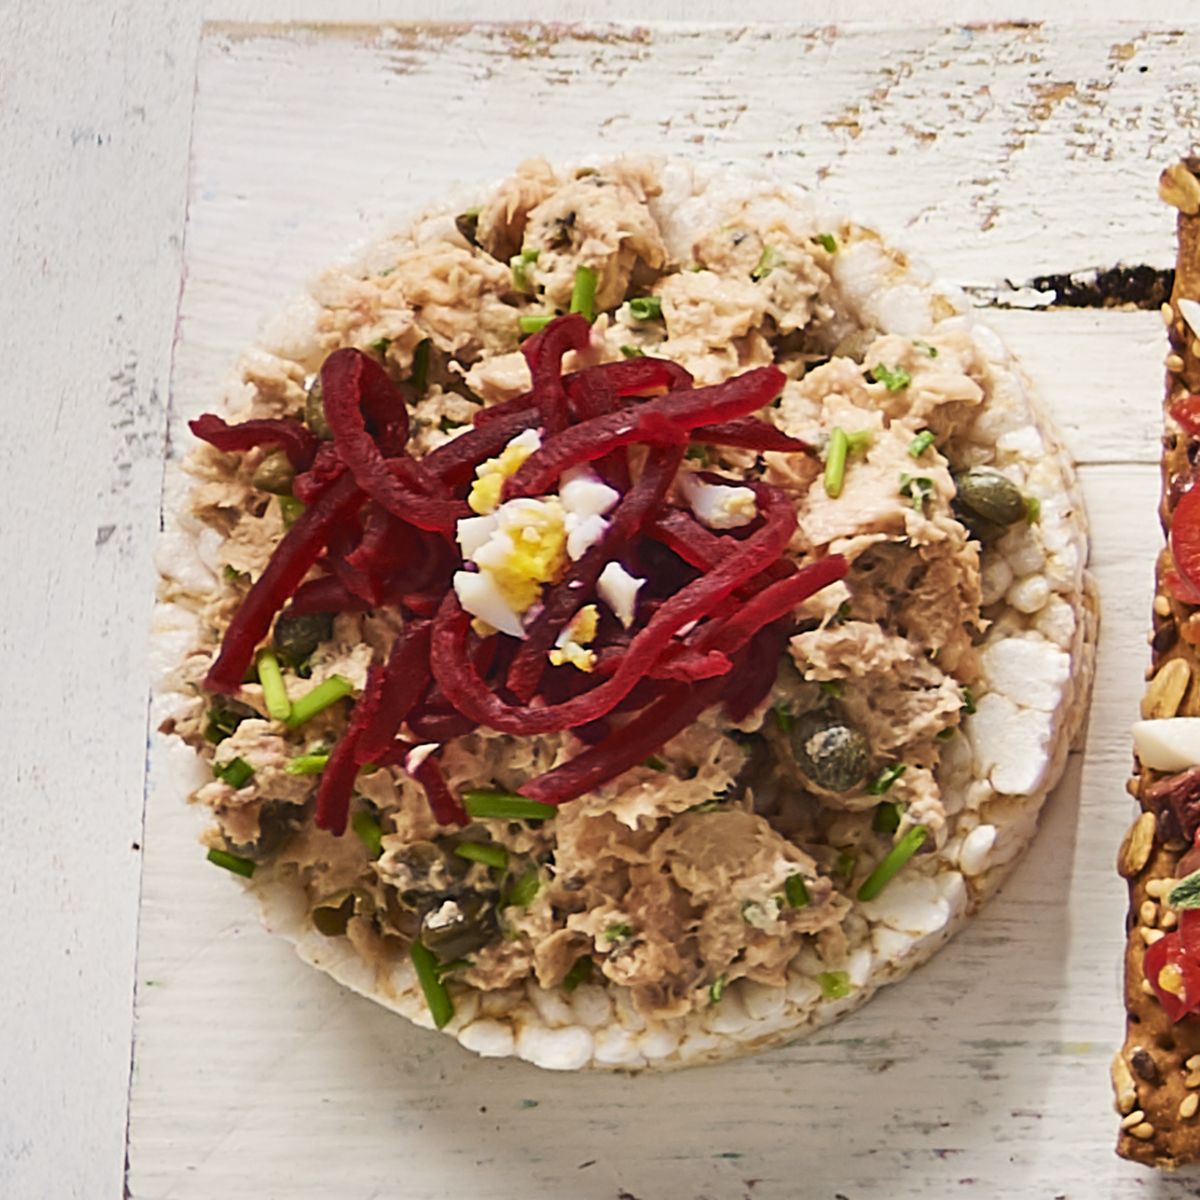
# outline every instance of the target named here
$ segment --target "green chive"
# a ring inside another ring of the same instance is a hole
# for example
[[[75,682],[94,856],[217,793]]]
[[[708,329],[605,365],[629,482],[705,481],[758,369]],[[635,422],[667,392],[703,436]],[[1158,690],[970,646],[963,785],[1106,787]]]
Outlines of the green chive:
[[[521,876],[512,886],[507,897],[507,905],[527,908],[535,898],[541,886],[539,873],[535,864],[530,863],[525,869]]]
[[[577,265],[569,312],[582,314],[590,323],[596,317],[594,309],[597,274],[592,268]]]
[[[655,771],[661,772],[667,770],[667,765],[660,759],[656,756],[651,756],[643,761],[643,765]]]
[[[762,281],[775,269],[783,265],[785,260],[782,254],[772,246],[765,245],[757,265],[751,273],[751,279],[755,281]]]
[[[530,281],[527,268],[538,260],[539,251],[535,248],[529,248],[522,251],[510,259],[510,268],[514,287],[517,291],[528,294],[534,290]]]
[[[205,731],[205,739],[214,745],[218,744],[233,733],[244,718],[221,707],[215,706],[208,712],[208,721]]]
[[[391,339],[384,337],[376,340],[369,344],[369,349],[373,351],[381,357],[385,355],[391,343]]]
[[[937,348],[923,341],[915,340],[912,343],[915,349],[920,349],[925,351],[929,357],[934,358],[938,357],[938,352]]]
[[[810,896],[803,876],[798,873],[788,877],[785,881],[784,886],[785,897],[789,906],[793,908],[800,908],[808,906],[811,902]]]
[[[870,430],[851,431],[846,434],[848,455],[862,452],[871,446],[873,434]]]
[[[383,831],[377,819],[369,811],[361,810],[353,815],[351,819],[351,825],[354,831],[367,848],[372,858],[377,859],[382,852],[382,841]]]
[[[268,648],[260,651],[257,657],[257,665],[259,681],[262,687],[264,700],[268,714],[273,720],[286,721],[291,713],[291,704],[288,697],[278,658],[274,650]]]
[[[303,724],[351,693],[354,687],[351,681],[335,673],[291,704],[291,716],[285,721],[289,729],[294,729]]]
[[[856,893],[859,900],[868,901],[875,899],[890,880],[917,851],[924,843],[928,836],[928,828],[923,825],[916,825],[906,833],[879,864]]]
[[[835,618],[839,621],[845,621],[850,619],[852,614],[852,607],[849,601],[843,601],[839,606],[835,614]]]
[[[965,686],[962,688],[963,698],[963,704],[960,711],[963,715],[975,715],[977,710],[972,691],[969,687]]]
[[[898,493],[910,499],[914,509],[921,510],[925,501],[934,495],[935,489],[932,479],[928,477],[916,477],[903,472],[900,477],[900,483]]]
[[[252,878],[257,865],[252,861],[229,853],[219,849],[214,848],[209,850],[206,857],[208,861],[226,870],[245,878]]]
[[[936,436],[933,431],[926,429],[918,433],[909,444],[908,451],[909,455],[918,459],[936,440]]]
[[[324,770],[329,758],[328,754],[321,753],[292,757],[285,766],[285,773],[289,775],[302,775],[319,774]]]
[[[687,459],[700,462],[702,467],[708,468],[710,464],[710,455],[707,447],[701,444],[692,444],[686,449],[685,456]]]
[[[254,774],[254,769],[247,761],[240,757],[236,757],[220,767],[214,766],[213,772],[216,777],[236,790],[243,788]]]
[[[843,483],[848,446],[847,433],[840,427],[835,426],[831,431],[827,453],[824,480],[824,488],[829,497],[836,498],[840,495]]]
[[[911,376],[903,367],[889,368],[880,363],[871,368],[870,374],[874,381],[883,383],[889,392],[897,392],[908,387],[911,382]]]
[[[455,224],[458,231],[470,245],[477,245],[478,222],[482,209],[481,205],[466,210],[455,217]]]
[[[492,818],[506,820],[544,820],[554,816],[558,810],[553,806],[531,800],[519,794],[485,790],[469,790],[464,793],[462,799],[467,813],[474,818]]]
[[[709,997],[710,1003],[714,1004],[719,1003],[723,994],[725,983],[725,979],[723,975],[717,977],[710,986],[709,991]]]
[[[1034,524],[1040,521],[1041,515],[1041,506],[1040,501],[1037,497],[1031,496],[1025,496],[1024,500],[1026,511],[1026,522],[1029,524]]]
[[[603,931],[601,936],[607,941],[611,942],[615,942],[632,935],[633,930],[629,924],[619,923],[608,927]]]
[[[285,528],[289,529],[302,514],[305,510],[305,504],[295,497],[288,495],[276,495]]]
[[[876,807],[872,822],[873,832],[890,834],[895,833],[899,827],[901,818],[901,805],[895,802],[883,801]]]
[[[490,867],[500,870],[506,869],[508,857],[505,847],[495,844],[485,844],[470,842],[466,842],[455,847],[455,854],[462,858],[470,861],[482,863]]]
[[[425,338],[418,343],[414,351],[411,373],[409,382],[418,394],[422,394],[426,391],[431,352],[431,338]]]
[[[239,571],[230,564],[226,564],[223,568],[222,573],[224,579],[230,582],[235,582],[243,577],[243,573]]]
[[[474,966],[475,965],[470,959],[462,958],[446,963],[438,963],[436,967],[437,975],[439,979],[444,979],[445,976],[456,971]]]
[[[518,320],[519,329],[522,334],[526,335],[537,334],[556,318],[554,314],[532,314],[530,315],[521,315]]]
[[[794,726],[795,722],[795,718],[787,708],[780,703],[772,707],[771,711],[776,727],[780,732],[785,734],[790,733]]]
[[[652,294],[652,296],[632,298],[629,302],[630,313],[637,321],[646,321],[662,319],[662,304],[661,297]]]
[[[843,851],[838,854],[833,867],[833,874],[837,877],[848,882],[852,877],[855,869],[856,861],[855,857],[847,852]]]
[[[844,686],[842,680],[825,680],[820,682],[819,686],[822,693],[836,699],[841,698],[844,693]]]
[[[719,796],[715,796],[690,807],[684,811],[691,813],[701,813],[710,812],[718,810],[721,806],[723,797]]]
[[[939,731],[935,736],[938,741],[948,741],[952,739],[956,731],[956,726],[949,726]]]
[[[578,959],[564,977],[561,985],[566,992],[573,992],[581,984],[590,980],[593,966],[592,959],[585,955]]]
[[[419,941],[412,944],[410,954],[431,1015],[437,1028],[443,1029],[454,1016],[454,1007],[448,991],[440,976],[438,960],[432,951]]]
[[[818,979],[822,994],[825,999],[839,999],[848,996],[852,989],[848,973],[844,971],[821,972]]]
[[[865,790],[868,795],[881,795],[887,792],[896,781],[904,774],[907,766],[903,763],[893,763],[883,767],[876,777],[866,785]]]
[[[639,347],[632,345],[620,345],[620,351],[625,359],[629,359],[646,357],[645,352]]]
[[[835,253],[837,250],[837,242],[835,236],[829,233],[823,233],[816,235],[815,239],[828,253]]]

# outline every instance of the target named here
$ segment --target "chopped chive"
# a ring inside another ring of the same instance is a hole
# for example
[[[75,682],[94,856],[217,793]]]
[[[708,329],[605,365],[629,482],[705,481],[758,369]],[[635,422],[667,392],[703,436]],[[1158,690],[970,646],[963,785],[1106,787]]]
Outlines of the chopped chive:
[[[396,271],[396,267],[389,267],[382,270],[377,273],[377,277],[382,278],[388,277]]]
[[[809,906],[811,899],[805,881],[802,875],[798,873],[790,876],[785,880],[784,887],[785,898],[789,906],[793,908],[799,908]]]
[[[470,959],[462,958],[445,963],[437,963],[436,970],[439,979],[443,979],[447,975],[459,970],[471,967],[475,965]]]
[[[831,233],[821,233],[816,235],[815,239],[828,253],[835,253],[838,249],[836,238]]]
[[[689,445],[685,453],[687,459],[700,462],[701,466],[705,468],[709,467],[710,463],[710,455],[707,447],[696,442],[695,444]]]
[[[454,1007],[448,991],[440,976],[439,963],[434,953],[418,940],[412,944],[410,954],[431,1015],[437,1028],[444,1028],[454,1016]]]
[[[518,321],[519,329],[522,334],[529,335],[538,333],[556,318],[554,314],[532,314],[519,316]]]
[[[924,844],[929,832],[925,825],[915,825],[896,844],[870,875],[860,888],[857,894],[858,900],[867,901],[875,899],[890,880],[917,851]]]
[[[377,859],[382,851],[382,841],[383,831],[377,819],[369,811],[361,810],[353,815],[351,819],[351,825],[355,832],[370,852],[372,859]]]
[[[918,340],[914,340],[913,343],[914,348],[924,350],[930,358],[935,358],[939,355],[937,348],[923,341]]]
[[[907,766],[903,763],[892,763],[881,769],[874,779],[867,784],[864,790],[870,795],[881,795],[887,792],[898,779],[904,774]]]
[[[847,434],[841,427],[835,426],[831,431],[827,453],[824,480],[824,488],[829,497],[836,498],[840,495],[843,483],[848,446]]]
[[[245,786],[255,772],[253,767],[244,759],[240,757],[236,757],[220,767],[214,766],[213,771],[214,775],[223,782],[237,790]]]
[[[205,732],[205,739],[215,745],[229,737],[238,727],[244,718],[219,705],[215,705],[208,711],[208,722]]]
[[[344,677],[336,674],[326,679],[292,704],[290,717],[285,721],[289,729],[294,729],[311,719],[353,691],[354,684]]]
[[[933,431],[926,429],[918,433],[909,444],[908,451],[909,455],[918,459],[936,440],[936,436]]]
[[[841,698],[844,692],[844,685],[842,680],[825,680],[820,682],[819,686],[822,693],[836,699]]]
[[[478,245],[477,237],[478,231],[478,222],[482,209],[481,205],[468,209],[456,216],[455,221],[456,229],[470,245]]]
[[[625,344],[620,346],[620,351],[625,359],[629,359],[646,357],[645,352],[637,346]]]
[[[876,807],[872,822],[873,832],[890,834],[895,833],[899,827],[901,818],[901,806],[898,802],[883,801]]]
[[[757,282],[763,280],[775,269],[783,265],[785,260],[782,254],[772,246],[765,245],[757,265],[751,273],[751,279]]]
[[[846,971],[820,972],[818,979],[822,994],[825,999],[839,999],[848,996],[852,990],[849,975]]]
[[[384,337],[382,337],[370,343],[368,348],[380,356],[384,356],[390,346],[392,339]]]
[[[972,691],[967,685],[962,688],[963,700],[963,704],[960,711],[963,715],[975,715],[977,710]]]
[[[224,579],[230,582],[235,582],[243,577],[243,573],[239,571],[230,564],[225,564],[222,570],[222,574]]]
[[[623,923],[619,923],[608,927],[603,931],[601,936],[607,941],[612,942],[618,941],[624,938],[631,936],[633,931],[630,925]]]
[[[1025,519],[1027,524],[1034,524],[1040,521],[1041,515],[1041,504],[1039,499],[1034,496],[1023,496],[1026,511],[1026,515]]]
[[[276,495],[285,528],[289,529],[302,514],[305,510],[305,506],[302,501],[291,495]]]
[[[590,980],[593,966],[592,960],[589,956],[583,955],[576,961],[564,977],[561,985],[566,992],[574,992],[581,984]]]
[[[795,718],[787,708],[780,703],[771,708],[772,717],[779,732],[786,734],[791,732],[795,723]]]
[[[650,296],[633,298],[629,302],[630,313],[637,321],[646,321],[662,319],[662,302],[661,297],[654,295]]]
[[[597,282],[597,274],[593,269],[581,265],[576,268],[574,283],[569,312],[582,314],[589,322],[595,320],[595,294]]]
[[[935,736],[938,741],[948,741],[952,739],[956,731],[956,726],[949,726],[939,731]]]
[[[844,621],[849,620],[852,614],[852,607],[849,601],[843,601],[839,606],[835,614],[835,619],[839,621]]]
[[[655,771],[661,772],[667,770],[667,765],[660,759],[653,755],[643,761],[643,765]]]
[[[871,446],[873,435],[872,430],[862,430],[846,433],[848,455],[862,452]]]
[[[928,477],[916,477],[903,472],[900,477],[900,483],[898,493],[910,499],[914,509],[921,510],[925,501],[934,495],[935,489],[932,479]]]
[[[206,855],[208,861],[230,872],[245,878],[252,878],[257,865],[252,861],[229,853],[219,849],[211,848]]]
[[[464,859],[474,862],[478,862],[499,870],[504,870],[507,866],[508,856],[505,847],[495,844],[486,844],[470,842],[465,842],[455,847],[455,854]]]
[[[522,874],[512,886],[507,897],[507,905],[526,908],[531,904],[540,889],[541,884],[539,874],[535,864],[529,863]]]
[[[510,267],[514,288],[523,293],[529,293],[533,291],[527,268],[538,260],[539,252],[537,248],[526,248],[510,259]]]
[[[431,352],[431,339],[427,337],[421,340],[417,345],[414,352],[410,377],[410,383],[419,395],[426,391]]]
[[[855,869],[856,861],[855,857],[850,853],[843,851],[838,854],[833,867],[833,874],[839,878],[848,882],[852,877]]]
[[[467,813],[474,818],[492,818],[506,820],[543,820],[554,816],[558,810],[553,806],[531,800],[518,794],[484,790],[470,790],[463,793],[462,800]]]
[[[903,367],[889,368],[882,364],[877,364],[870,370],[870,375],[875,382],[883,383],[889,392],[896,392],[906,389],[911,383],[912,377]]]
[[[285,773],[289,775],[299,775],[320,774],[328,763],[329,755],[324,753],[297,756],[290,759],[285,766]]]
[[[286,721],[291,713],[291,703],[288,697],[277,654],[272,649],[266,648],[258,652],[257,661],[258,676],[263,692],[263,698],[269,715],[273,720]]]
[[[684,811],[689,812],[702,813],[715,811],[720,808],[723,798],[722,796],[714,796],[704,801],[689,807]]]
[[[444,416],[439,423],[439,430],[444,433],[449,433],[457,429],[464,428],[466,423],[453,420]]]
[[[725,977],[722,975],[716,978],[711,984],[709,988],[709,999],[711,1004],[719,1003],[723,994],[725,983]]]

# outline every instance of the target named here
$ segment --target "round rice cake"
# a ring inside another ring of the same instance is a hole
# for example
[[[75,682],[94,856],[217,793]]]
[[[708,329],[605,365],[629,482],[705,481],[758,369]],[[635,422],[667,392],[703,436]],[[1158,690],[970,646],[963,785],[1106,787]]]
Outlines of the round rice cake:
[[[614,497],[649,474],[655,448],[608,446],[606,459],[567,474],[591,490],[590,510],[568,513],[585,544],[568,556],[564,528],[539,569],[515,565],[511,537],[498,568],[453,533],[426,533],[405,551],[451,599],[409,592],[349,603],[379,501],[359,495],[316,561],[284,590],[343,596],[306,625],[271,601],[268,666],[214,688],[223,639],[259,583],[297,510],[295,468],[273,442],[232,450],[198,443],[186,466],[197,482],[162,555],[165,621],[188,646],[170,678],[174,712],[162,728],[192,744],[214,774],[192,797],[211,811],[210,858],[244,876],[268,927],[341,983],[484,1056],[516,1055],[544,1068],[669,1068],[720,1060],[782,1044],[840,1017],[927,959],[996,889],[1026,848],[1086,712],[1097,622],[1084,512],[1071,461],[1026,375],[965,299],[880,238],[771,176],[673,161],[620,159],[562,171],[537,160],[468,201],[431,208],[327,271],[240,359],[223,400],[230,422],[288,419],[328,438],[318,381],[335,351],[365,380],[380,365],[407,403],[406,454],[419,461],[502,413],[521,411],[532,382],[521,338],[558,312],[595,310],[562,369],[667,359],[715,396],[730,379],[777,379],[773,401],[749,419],[807,450],[690,441],[659,507],[731,558],[767,524],[764,497],[785,497],[794,517],[777,577],[825,561],[842,573],[774,622],[767,667],[736,656],[728,678],[758,676],[737,704],[723,679],[672,683],[676,699],[708,685],[715,700],[685,729],[542,819],[445,819],[469,793],[531,794],[595,743],[631,745],[667,680],[591,723],[521,735],[463,716],[427,683],[380,766],[337,754],[354,737],[397,639],[452,606],[474,617],[473,643],[512,659],[566,570],[605,538]],[[561,629],[526,713],[591,689],[677,590],[711,575],[645,524],[614,558],[618,583],[586,595],[590,616]],[[452,499],[495,540],[510,476],[555,433],[527,419],[529,429],[454,483]],[[367,468],[340,432],[304,476],[307,495]],[[323,687],[335,700],[304,721],[293,707]],[[565,505],[566,477],[532,504]]]

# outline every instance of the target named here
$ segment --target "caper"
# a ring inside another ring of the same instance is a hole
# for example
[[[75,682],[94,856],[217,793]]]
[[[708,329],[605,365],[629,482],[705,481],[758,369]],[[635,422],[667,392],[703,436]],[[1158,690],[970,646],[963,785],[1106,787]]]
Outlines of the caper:
[[[456,896],[463,890],[463,880],[472,868],[471,862],[456,855],[446,845],[432,842],[413,842],[397,851],[394,856],[396,876],[402,902],[412,907],[423,908]]]
[[[499,928],[494,900],[476,892],[466,892],[456,898],[448,900],[425,914],[422,922],[421,942],[444,962],[453,961],[483,947],[498,934]]]
[[[872,329],[859,329],[841,339],[831,352],[831,357],[835,358],[840,357],[848,358],[860,364],[864,361],[867,350],[878,334]]]
[[[996,527],[1008,527],[1024,519],[1026,515],[1025,501],[1019,489],[1008,479],[997,472],[977,467],[956,476],[957,505]]]
[[[355,911],[355,896],[351,891],[338,904],[336,895],[314,907],[311,913],[312,923],[321,934],[327,937],[341,936],[346,933],[349,921]]]
[[[318,372],[308,389],[306,397],[304,421],[312,434],[320,440],[328,441],[333,440],[334,435],[328,423],[324,410],[321,378]]]
[[[225,837],[226,850],[235,855],[256,862],[263,862],[274,856],[295,830],[294,815],[299,811],[279,801],[267,800],[261,806],[259,813],[259,835],[253,842],[236,843]]]
[[[829,711],[818,711],[805,714],[797,719],[789,735],[794,755],[801,772],[817,787],[834,793],[844,793],[862,784],[871,771],[871,757],[869,744],[861,732]]]
[[[327,612],[292,615],[284,614],[277,619],[273,636],[274,645],[280,657],[289,665],[293,667],[303,662],[311,656],[319,644],[332,638],[334,614]]]
[[[257,489],[278,495],[290,495],[295,474],[295,470],[287,456],[281,449],[266,455],[255,470],[252,477],[252,484]]]

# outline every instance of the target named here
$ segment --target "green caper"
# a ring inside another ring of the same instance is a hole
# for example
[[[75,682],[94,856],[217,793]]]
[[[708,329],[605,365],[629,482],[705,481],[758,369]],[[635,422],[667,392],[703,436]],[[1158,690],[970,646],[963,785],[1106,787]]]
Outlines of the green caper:
[[[869,744],[861,732],[829,711],[819,711],[805,714],[797,719],[789,735],[794,755],[801,772],[817,787],[835,793],[848,792],[864,782],[871,770],[871,757]]]
[[[266,455],[255,470],[252,477],[252,484],[257,489],[278,495],[290,495],[295,474],[295,470],[287,456],[281,449]]]
[[[499,928],[494,900],[477,892],[466,892],[452,900],[448,900],[425,914],[422,922],[421,942],[444,962],[454,961],[484,946],[498,934]]]
[[[237,843],[225,837],[226,850],[235,855],[256,862],[264,862],[276,853],[295,830],[294,816],[299,811],[279,801],[267,800],[261,806],[259,813],[259,835],[253,842]]]
[[[312,434],[320,440],[328,441],[333,440],[333,433],[327,421],[323,404],[323,394],[320,375],[316,374],[307,391],[304,416],[304,421]]]
[[[876,332],[871,329],[861,329],[855,331],[840,340],[831,353],[832,358],[843,357],[848,358],[860,364],[864,361],[867,350],[877,336]]]
[[[313,925],[321,934],[327,937],[341,936],[346,933],[349,921],[355,911],[355,896],[352,891],[339,901],[336,895],[315,906],[311,913]]]
[[[288,665],[295,667],[310,657],[320,643],[332,639],[334,614],[326,611],[312,614],[282,615],[276,621],[273,637],[274,645],[281,659]]]
[[[997,527],[1008,527],[1026,518],[1026,507],[1024,499],[1018,488],[1008,479],[997,472],[980,467],[958,474],[955,481],[957,490],[956,506]]]

